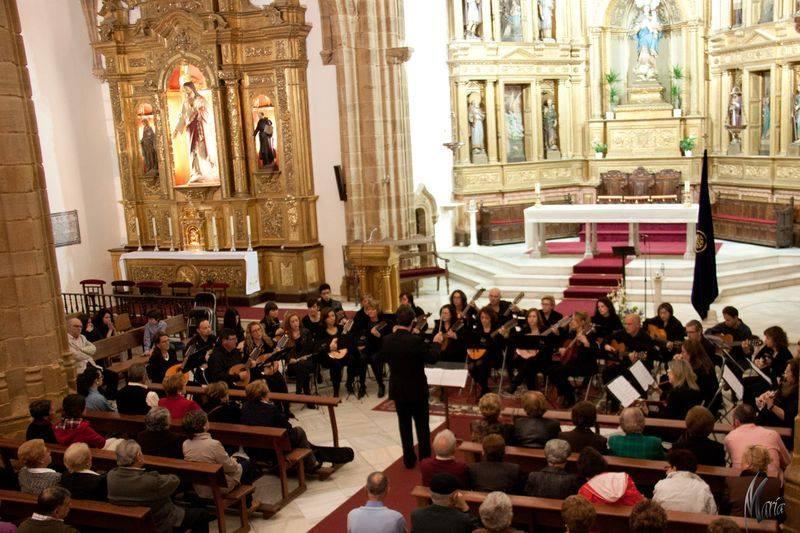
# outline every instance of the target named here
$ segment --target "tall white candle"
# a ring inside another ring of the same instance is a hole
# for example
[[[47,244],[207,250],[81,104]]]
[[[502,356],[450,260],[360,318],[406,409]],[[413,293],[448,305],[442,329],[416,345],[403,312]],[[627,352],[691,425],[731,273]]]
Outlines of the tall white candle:
[[[170,240],[174,239],[173,238],[173,232],[172,221],[171,216],[168,216],[168,228]]]
[[[229,219],[230,225],[230,233],[232,241],[232,243],[235,239],[235,237],[234,216],[230,215]]]
[[[216,217],[212,217],[212,244],[215,251],[218,247],[218,239],[217,226]]]
[[[247,234],[248,240],[251,236],[251,220],[250,215],[247,215],[246,218]]]
[[[690,191],[690,183],[687,179],[684,183],[684,192],[688,194]]]
[[[154,216],[151,220],[152,224],[153,234],[154,238],[157,238],[157,229],[156,220]]]
[[[535,185],[535,192],[536,194],[540,194],[541,190],[541,184],[538,182],[536,182]]]
[[[140,225],[138,217],[135,217],[135,227],[136,235],[138,240],[141,241],[141,238]]]

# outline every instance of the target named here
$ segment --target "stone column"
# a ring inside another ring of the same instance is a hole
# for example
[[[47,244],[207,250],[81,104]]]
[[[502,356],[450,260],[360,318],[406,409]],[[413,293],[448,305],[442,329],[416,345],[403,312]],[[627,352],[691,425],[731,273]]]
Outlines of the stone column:
[[[781,85],[782,65],[773,64],[770,69],[770,113],[771,117],[769,130],[770,142],[769,156],[775,156],[780,152],[781,148],[780,144],[781,140],[780,129],[783,125],[784,121],[782,120],[783,112],[783,103],[779,99],[779,94]]]
[[[23,430],[29,421],[27,406],[32,399],[47,398],[59,406],[61,397],[67,393],[67,376],[74,380],[74,367],[67,345],[57,266],[54,251],[47,194],[29,78],[15,0],[0,0],[0,70],[3,82],[0,88],[0,194],[0,316],[3,327],[0,333],[0,430],[6,437]]]
[[[724,131],[720,125],[724,123],[724,114],[720,115],[722,109],[720,103],[722,91],[722,79],[721,72],[715,71],[711,71],[710,77],[709,94],[709,109],[706,128],[710,135],[709,143],[708,147],[711,153],[718,153],[721,151],[722,139],[720,136]]]
[[[573,121],[572,114],[573,110],[572,101],[572,94],[574,85],[570,79],[565,80],[556,80],[556,86],[558,95],[557,99],[558,103],[558,126],[557,130],[559,134],[562,157],[566,159],[572,159],[574,151],[573,144],[574,131],[579,131],[572,128]]]
[[[455,40],[464,40],[464,21],[463,0],[452,0],[453,10],[453,25],[452,38]]]
[[[747,128],[742,135],[742,155],[754,155],[754,149],[757,156],[759,147],[753,147],[753,139],[757,140],[757,136],[753,133],[755,125],[758,123],[752,115],[751,102],[752,97],[751,94],[751,71],[745,68],[742,73],[742,90],[743,110],[745,122]]]
[[[536,0],[522,0],[521,4],[522,14],[521,20],[522,26],[522,33],[523,41],[528,42],[536,41],[536,36],[534,32],[535,24],[534,20],[537,19],[536,6]]]
[[[464,143],[458,150],[457,157],[458,164],[468,164],[471,162],[470,133],[468,113],[467,88],[465,82],[457,82],[457,117],[458,131],[457,129],[458,140]]]
[[[225,96],[231,148],[231,161],[233,170],[234,188],[234,196],[241,197],[248,195],[248,190],[246,164],[244,152],[244,138],[242,130],[241,110],[239,90],[240,82],[240,73],[225,71],[219,73],[220,79],[225,82]]]
[[[348,241],[366,240],[374,228],[378,228],[375,239],[402,239],[409,236],[412,229],[413,195],[410,130],[407,85],[403,63],[409,59],[412,51],[404,45],[403,1],[394,0],[320,0],[324,34],[328,48],[322,52],[323,62],[336,65],[340,119],[340,130],[343,170],[347,181],[348,199],[345,205]]]
[[[525,156],[525,161],[533,161],[544,158],[540,154],[542,142],[541,141],[542,134],[541,107],[542,103],[540,86],[535,78],[529,86],[523,90],[523,114],[524,134]]]
[[[492,17],[492,10],[495,13],[499,13],[499,4],[498,0],[483,0],[481,3],[483,35],[482,34],[483,41],[501,40],[500,23],[500,17]]]
[[[487,153],[490,165],[498,162],[497,137],[497,116],[495,106],[496,99],[495,94],[495,80],[487,80],[485,87],[485,99],[484,99],[486,115],[486,133],[485,140],[487,147]]]

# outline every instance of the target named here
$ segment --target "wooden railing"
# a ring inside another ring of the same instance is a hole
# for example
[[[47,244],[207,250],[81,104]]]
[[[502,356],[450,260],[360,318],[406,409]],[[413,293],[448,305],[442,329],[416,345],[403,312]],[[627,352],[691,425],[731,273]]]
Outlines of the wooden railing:
[[[194,298],[188,296],[99,294],[69,293],[62,293],[62,300],[66,315],[85,314],[92,315],[100,309],[105,308],[111,309],[114,314],[128,313],[133,326],[138,326],[146,323],[146,313],[151,309],[159,309],[164,316],[187,315],[194,303]]]

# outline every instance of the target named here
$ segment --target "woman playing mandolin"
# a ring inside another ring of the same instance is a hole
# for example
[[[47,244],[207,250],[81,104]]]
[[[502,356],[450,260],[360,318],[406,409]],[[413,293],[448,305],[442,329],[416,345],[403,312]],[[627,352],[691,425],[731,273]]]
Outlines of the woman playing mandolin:
[[[552,346],[549,342],[536,349],[516,347],[510,363],[510,385],[506,392],[513,394],[521,383],[525,383],[528,390],[536,390],[536,378],[539,371],[546,374],[552,363]],[[525,325],[518,331],[512,329],[512,341],[520,345],[523,338],[529,336],[540,336],[545,335],[547,329],[544,325],[542,316],[536,308],[530,308],[525,315]],[[556,335],[549,338],[557,339]],[[512,371],[516,369],[516,375]]]
[[[462,362],[466,360],[466,348],[464,343],[464,339],[467,329],[464,325],[464,321],[456,319],[456,312],[452,304],[448,304],[441,307],[440,312],[440,318],[436,320],[432,335],[432,341],[440,344],[441,349],[439,359],[440,361],[453,362]]]
[[[350,353],[351,341],[349,334],[353,322],[348,322],[343,326],[337,325],[337,314],[331,307],[325,307],[321,313],[323,326],[318,335],[318,343],[320,355],[320,361],[323,366],[330,369],[330,376],[333,388],[333,397],[339,397],[340,388],[343,371],[347,366],[347,374],[346,389],[348,393],[354,394],[355,369],[352,364],[352,357]],[[344,328],[348,328],[345,334]]]
[[[490,307],[484,307],[479,311],[478,320],[474,328],[467,336],[467,356],[468,370],[470,375],[478,387],[478,398],[489,391],[488,381],[491,370],[497,363],[502,361],[502,352],[505,343],[503,337],[507,335],[510,328],[506,329],[502,326],[498,329],[493,329],[499,318]]]
[[[597,358],[601,351],[597,341],[597,336],[594,332],[595,325],[590,322],[587,314],[582,312],[575,312],[569,325],[569,331],[563,347],[559,348],[557,353],[553,358],[558,359],[560,363],[552,367],[549,374],[550,378],[558,390],[560,405],[564,407],[570,407],[576,402],[574,387],[569,382],[569,377],[576,376],[587,378],[597,372]]]
[[[287,373],[294,373],[296,380],[296,394],[311,394],[310,385],[310,378],[314,370],[314,363],[313,358],[316,354],[316,346],[312,334],[306,329],[301,327],[301,320],[295,312],[291,311],[285,315],[282,329],[288,334],[287,350],[289,350],[287,357]],[[308,403],[307,408],[315,409],[316,405]]]

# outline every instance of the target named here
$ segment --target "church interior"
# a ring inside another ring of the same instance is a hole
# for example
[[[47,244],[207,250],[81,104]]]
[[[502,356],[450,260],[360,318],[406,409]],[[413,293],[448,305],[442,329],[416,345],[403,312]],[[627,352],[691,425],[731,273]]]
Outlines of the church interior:
[[[800,0],[0,0],[0,315],[6,325],[0,333],[0,519],[27,531],[350,531],[676,531],[800,531],[800,441],[797,436],[800,317]],[[120,494],[119,478],[142,468],[176,485],[159,502]],[[736,506],[734,482],[762,472],[776,486],[760,495],[762,508]],[[722,455],[716,464],[690,446],[692,415],[710,417],[704,439]],[[163,438],[177,442],[177,457],[144,450],[142,437],[161,415]],[[630,485],[638,497],[628,507],[596,488],[610,472]],[[570,473],[577,485],[557,498],[536,475],[544,467]],[[627,455],[611,445],[634,434],[659,441],[656,455]],[[506,487],[479,466],[512,463],[517,480]],[[569,433],[586,430],[610,449],[577,448]],[[94,498],[74,475],[101,472],[103,490]],[[425,412],[412,414],[404,395],[418,392]],[[393,359],[393,338],[411,333],[409,344]],[[411,378],[417,352],[436,355]],[[551,436],[531,444],[529,421]],[[124,411],[133,389],[144,411]],[[743,425],[770,433],[748,440],[741,434]],[[79,426],[103,441],[73,440]],[[271,423],[253,413],[268,404]]]

